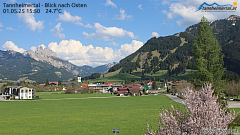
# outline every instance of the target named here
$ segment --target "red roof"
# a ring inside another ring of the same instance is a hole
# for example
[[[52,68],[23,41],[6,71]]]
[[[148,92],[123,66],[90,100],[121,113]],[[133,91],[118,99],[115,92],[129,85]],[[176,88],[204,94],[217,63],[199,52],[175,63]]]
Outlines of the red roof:
[[[82,87],[87,88],[88,86],[88,84],[86,83],[82,83]]]
[[[106,81],[103,83],[108,84],[115,84],[109,81]]]
[[[58,82],[49,82],[49,84],[59,85],[58,84]]]
[[[127,87],[120,87],[117,89],[122,90],[127,90],[129,88]]]
[[[125,93],[129,91],[127,91],[116,91],[113,93]]]
[[[45,86],[45,84],[39,84],[39,86]]]

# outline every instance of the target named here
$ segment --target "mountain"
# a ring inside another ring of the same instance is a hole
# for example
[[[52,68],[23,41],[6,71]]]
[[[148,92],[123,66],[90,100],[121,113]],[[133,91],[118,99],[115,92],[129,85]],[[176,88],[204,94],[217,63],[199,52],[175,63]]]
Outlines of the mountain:
[[[50,81],[67,80],[74,77],[73,76],[73,75],[64,69],[62,68],[57,68],[53,66],[46,63],[40,61],[36,61],[36,60],[30,57],[24,55],[20,53],[13,51],[1,51],[0,49],[0,79],[5,80],[23,80],[28,79],[33,80],[37,82],[45,82],[47,77]]]
[[[35,52],[31,50],[23,53],[24,54],[13,51],[1,51],[0,49],[0,80],[25,80],[27,79],[32,80],[38,82],[45,82],[47,78],[51,81],[60,81],[58,80],[66,81],[75,77],[79,74],[79,72],[82,77],[88,76],[94,73],[100,73],[102,74],[108,71],[108,69],[116,63],[112,63],[104,65],[99,66],[94,68],[90,66],[83,66],[79,67],[71,63],[70,62],[57,57],[57,54],[55,53],[47,47],[43,46],[39,46],[36,50]]]
[[[73,64],[66,60],[57,57],[57,54],[47,47],[43,46],[38,46],[40,47],[37,47],[36,51],[32,51],[32,50],[24,52],[24,56],[27,56],[32,58],[38,61],[49,64],[57,68],[62,68],[76,76],[79,74],[83,77],[88,76],[94,73],[102,73],[100,74],[107,72],[110,67],[117,63],[112,63],[104,65],[99,66],[94,68],[90,66],[85,65],[83,66],[77,66]]]
[[[132,54],[121,60],[120,62],[109,69],[109,72],[113,72],[119,70],[120,70],[120,73],[127,73],[138,72],[142,71],[144,73],[155,73],[160,70],[168,70],[170,74],[178,74],[185,71],[188,67],[194,69],[194,65],[192,63],[193,59],[192,52],[192,46],[196,37],[197,33],[197,28],[199,27],[199,23],[189,27],[183,32],[168,36],[164,37],[157,37],[159,38],[154,37],[148,40],[142,47]],[[214,21],[210,23],[213,33],[216,37],[222,47],[222,53],[225,55],[224,60],[224,66],[230,71],[240,74],[240,69],[239,71],[240,63],[240,16],[233,15],[228,18]]]

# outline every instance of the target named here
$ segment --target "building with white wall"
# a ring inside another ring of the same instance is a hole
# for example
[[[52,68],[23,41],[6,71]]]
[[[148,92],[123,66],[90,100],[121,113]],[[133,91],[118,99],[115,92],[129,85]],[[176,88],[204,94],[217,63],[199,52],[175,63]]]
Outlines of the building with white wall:
[[[33,99],[34,97],[34,92],[32,88],[25,87],[19,86],[8,86],[6,87],[5,88],[3,92],[2,95],[5,99]]]

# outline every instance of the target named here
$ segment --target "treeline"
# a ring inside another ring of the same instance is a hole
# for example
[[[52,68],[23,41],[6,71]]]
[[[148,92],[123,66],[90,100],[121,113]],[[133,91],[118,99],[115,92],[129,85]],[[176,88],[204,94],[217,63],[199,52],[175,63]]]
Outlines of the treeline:
[[[83,80],[96,79],[101,77],[101,73],[96,73],[92,74],[89,76],[83,78]]]

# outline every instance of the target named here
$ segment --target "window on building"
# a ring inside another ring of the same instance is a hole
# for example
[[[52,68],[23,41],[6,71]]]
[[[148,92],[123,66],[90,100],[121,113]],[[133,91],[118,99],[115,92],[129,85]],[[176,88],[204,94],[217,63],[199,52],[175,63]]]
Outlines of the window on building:
[[[31,98],[31,96],[28,97]]]
[[[31,92],[31,90],[28,91]]]
[[[29,92],[27,91],[29,90],[25,90],[25,93]]]
[[[23,93],[23,90],[21,90],[21,93]]]

